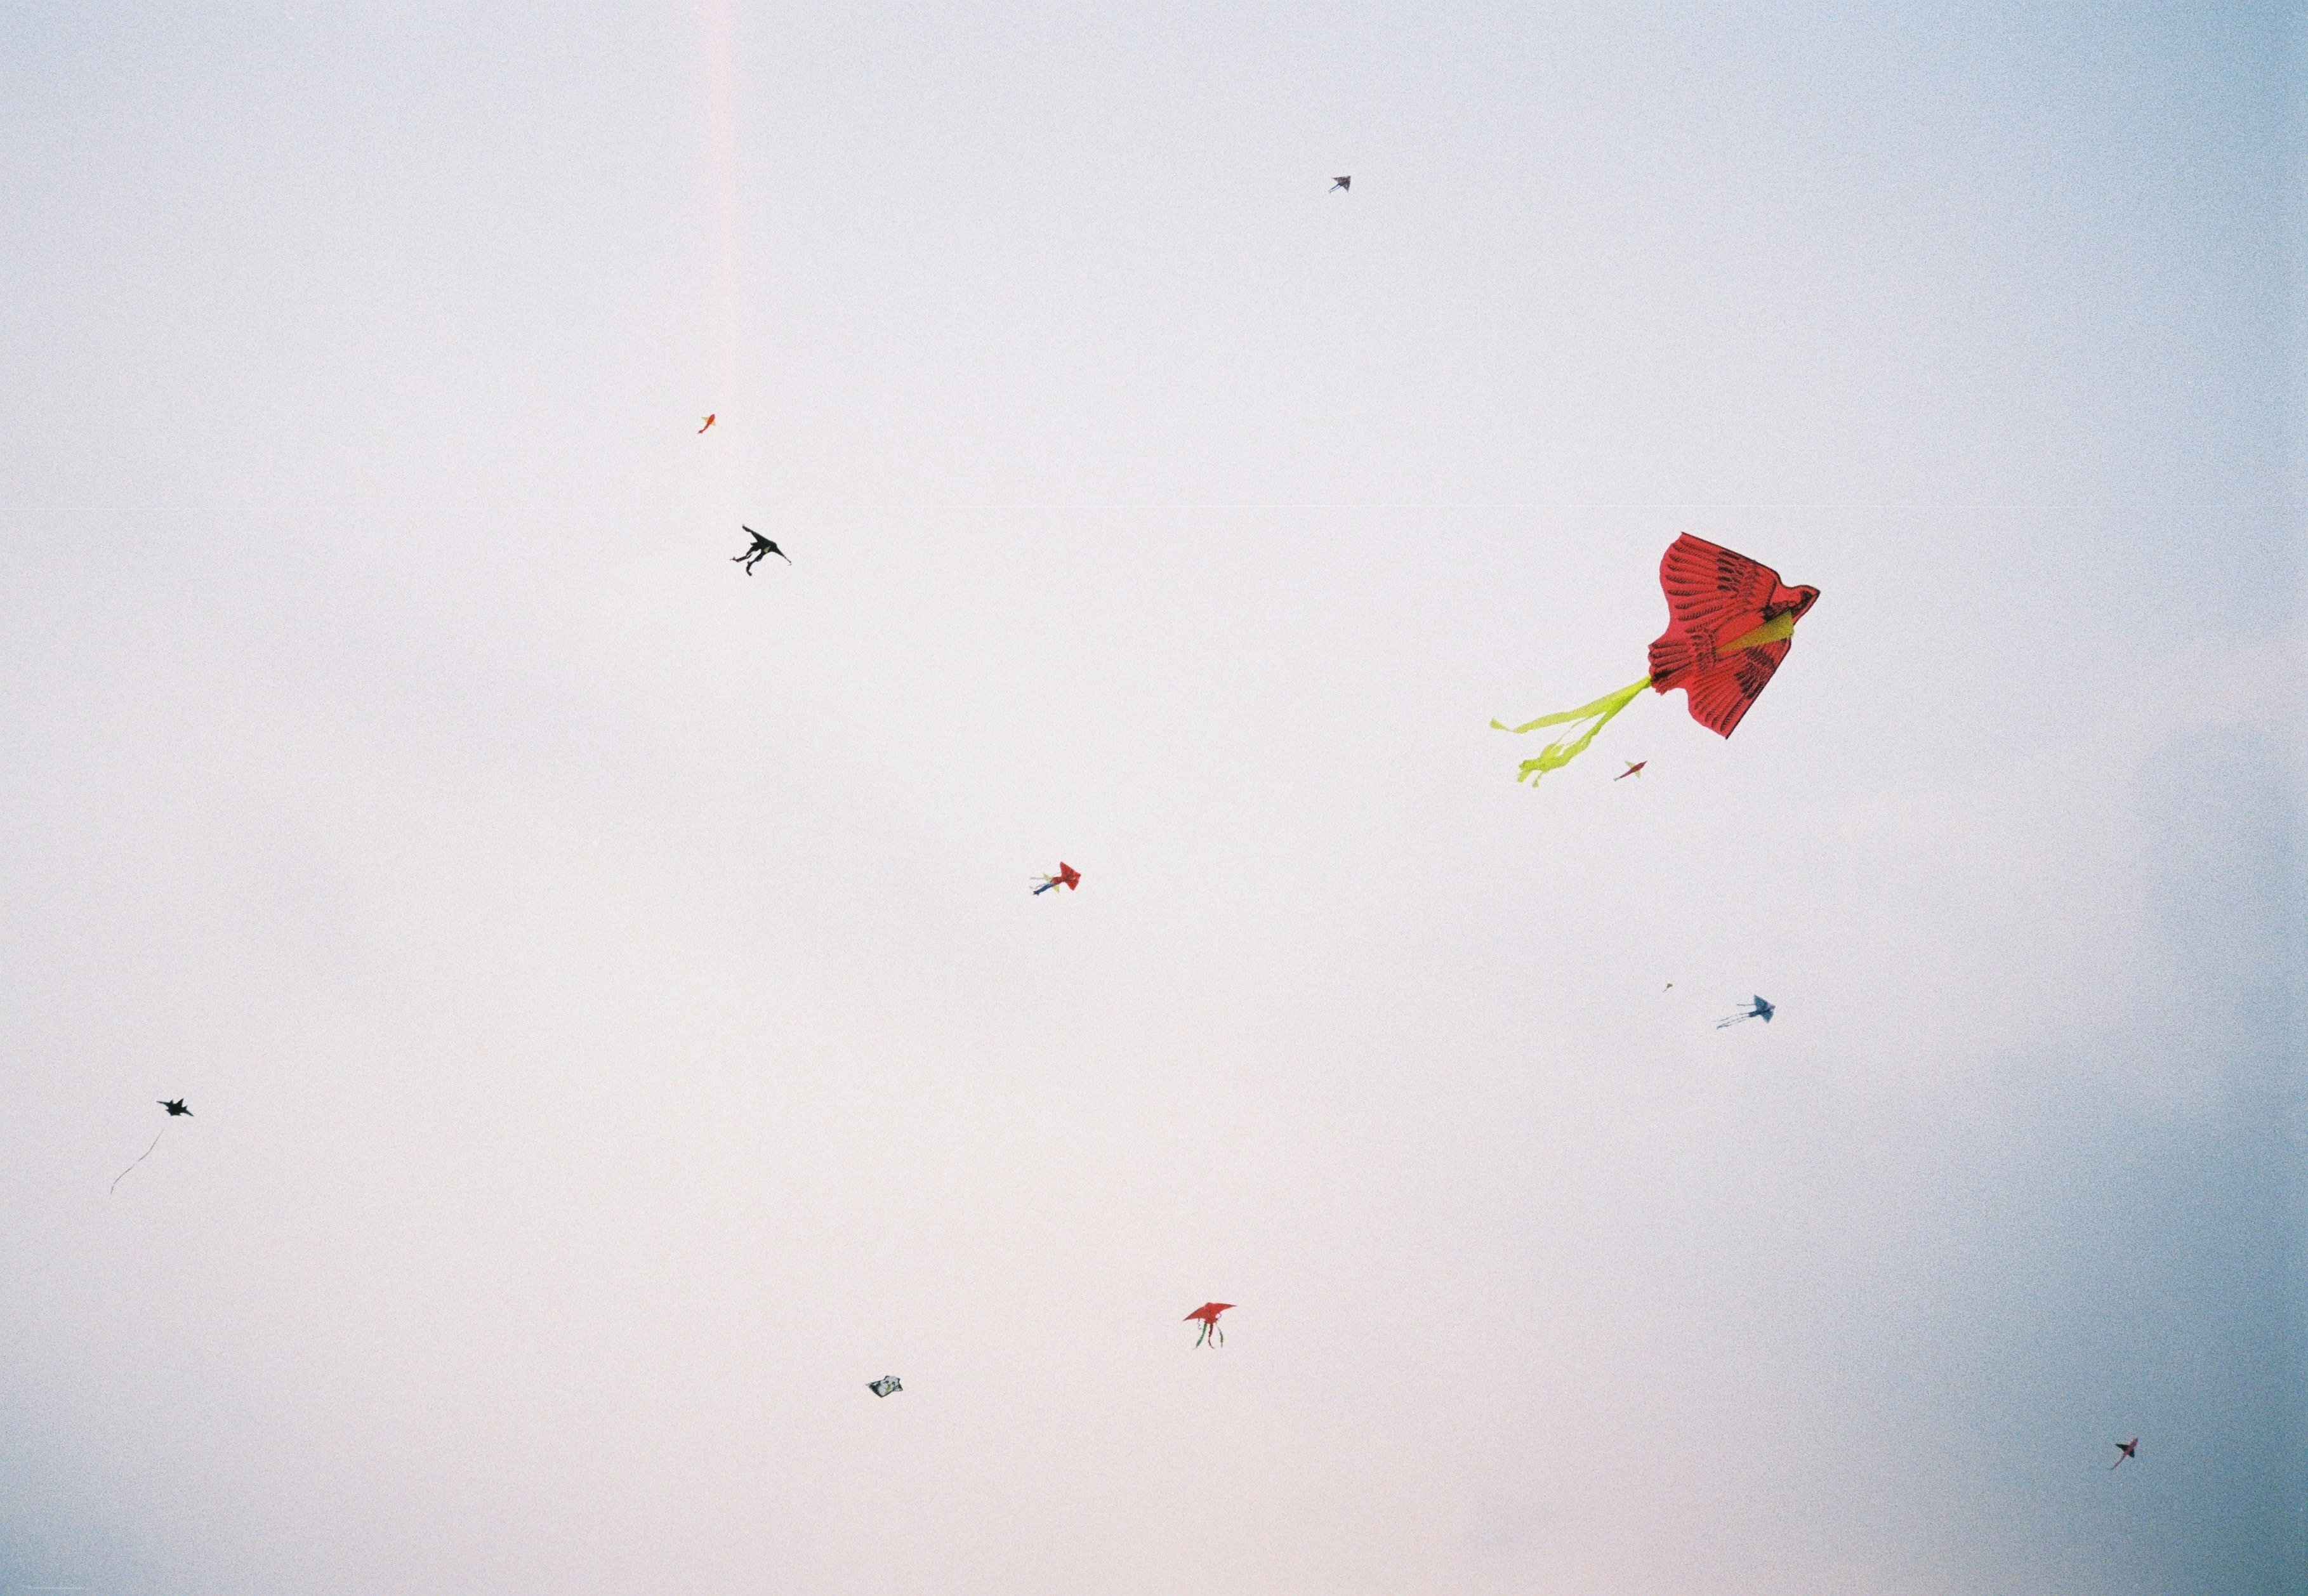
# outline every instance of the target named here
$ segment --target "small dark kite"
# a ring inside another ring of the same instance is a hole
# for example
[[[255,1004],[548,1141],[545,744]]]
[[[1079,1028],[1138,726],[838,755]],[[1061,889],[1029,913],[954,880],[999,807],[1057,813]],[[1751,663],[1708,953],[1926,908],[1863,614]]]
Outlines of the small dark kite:
[[[755,564],[767,555],[775,554],[790,565],[792,562],[774,542],[748,527],[741,526],[741,530],[748,533],[754,541],[748,550],[736,556],[732,556],[733,563],[742,563],[747,574],[751,575]]]

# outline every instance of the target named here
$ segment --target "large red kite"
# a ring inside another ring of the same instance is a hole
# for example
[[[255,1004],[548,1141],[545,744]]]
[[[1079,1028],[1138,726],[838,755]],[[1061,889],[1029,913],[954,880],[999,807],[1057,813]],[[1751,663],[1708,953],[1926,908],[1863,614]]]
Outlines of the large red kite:
[[[1518,780],[1535,779],[1568,763],[1588,746],[1598,731],[1647,686],[1660,694],[1682,687],[1692,719],[1728,738],[1787,653],[1795,625],[1820,597],[1816,587],[1787,587],[1774,570],[1716,545],[1684,533],[1665,551],[1659,580],[1669,608],[1669,627],[1649,646],[1649,676],[1589,704],[1510,728],[1494,720],[1492,727],[1520,734],[1552,725],[1586,724],[1583,733],[1551,743],[1519,768]]]
[[[1223,1333],[1219,1325],[1219,1316],[1235,1305],[1210,1301],[1184,1317],[1187,1322],[1201,1320],[1202,1327],[1195,1344],[1199,1348],[1206,1340],[1216,1345],[1223,1345]]]
[[[1061,884],[1070,891],[1077,890],[1081,874],[1062,860],[1057,875],[1036,877],[1041,884],[1033,889],[1032,895],[1038,895]]]

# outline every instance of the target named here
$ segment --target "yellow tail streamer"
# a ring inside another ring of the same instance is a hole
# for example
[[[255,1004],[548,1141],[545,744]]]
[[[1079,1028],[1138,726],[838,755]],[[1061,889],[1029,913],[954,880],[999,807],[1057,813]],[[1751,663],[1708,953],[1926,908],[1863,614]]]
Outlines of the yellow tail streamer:
[[[1593,721],[1575,740],[1562,738],[1544,747],[1537,756],[1521,763],[1516,780],[1535,781],[1537,777],[1562,767],[1586,749],[1605,724],[1633,701],[1651,683],[1649,676],[1578,709],[1546,716],[1519,726],[1508,727],[1494,719],[1489,723],[1495,729],[1520,734],[1554,725]]]

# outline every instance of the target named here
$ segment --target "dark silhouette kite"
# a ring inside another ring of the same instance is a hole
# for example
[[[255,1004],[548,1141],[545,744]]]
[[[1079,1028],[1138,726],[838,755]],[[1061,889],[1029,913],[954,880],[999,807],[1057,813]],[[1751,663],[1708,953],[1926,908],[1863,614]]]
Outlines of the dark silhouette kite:
[[[1751,1006],[1741,1010],[1718,1022],[1718,1029],[1750,1019],[1761,1019],[1767,1023],[1770,1022],[1775,1012],[1775,1006],[1759,995],[1753,998]]]
[[[2139,1440],[2136,1436],[2127,1442],[2114,1444],[2121,1454],[2114,1463],[2111,1464],[2111,1470],[2120,1467],[2123,1462],[2135,1458]]]
[[[1215,1345],[1223,1346],[1223,1333],[1219,1325],[1219,1316],[1235,1305],[1210,1301],[1184,1317],[1186,1321],[1201,1321],[1201,1328],[1195,1345],[1200,1348],[1207,1341]]]
[[[1568,763],[1588,746],[1600,729],[1648,686],[1660,694],[1682,687],[1692,719],[1727,738],[1787,656],[1796,624],[1820,597],[1816,587],[1786,587],[1776,572],[1747,557],[1684,533],[1666,550],[1660,563],[1660,582],[1671,613],[1667,630],[1650,644],[1649,676],[1578,709],[1548,715],[1510,729],[1494,720],[1492,727],[1520,734],[1550,726],[1569,724],[1586,728],[1574,738],[1567,733],[1520,766],[1517,780],[1532,780]]]
[[[1032,895],[1037,895],[1062,885],[1072,891],[1077,890],[1081,874],[1062,860],[1057,875],[1034,877],[1042,884],[1032,889]]]
[[[892,1375],[867,1384],[866,1387],[879,1398],[883,1398],[903,1390],[900,1377]]]
[[[1332,192],[1342,191],[1350,191],[1352,178],[1350,175],[1336,177]]]
[[[1623,780],[1630,776],[1639,776],[1647,764],[1647,761],[1641,762],[1628,762],[1626,769],[1617,777],[1612,779],[1615,781]]]
[[[741,525],[741,530],[748,533],[754,541],[748,550],[736,556],[732,556],[733,563],[742,563],[747,574],[753,574],[754,565],[767,555],[775,554],[790,565],[792,562],[775,543],[750,528]]]
[[[703,423],[698,430],[700,435],[712,427],[717,419],[716,414],[710,413],[703,418]]]
[[[116,1191],[120,1181],[150,1156],[168,1127],[164,1125],[146,1151],[120,1173],[108,1189],[108,1195]],[[185,1105],[185,1099],[159,1100],[159,1106],[163,1107],[168,1117],[192,1117],[192,1112]]]

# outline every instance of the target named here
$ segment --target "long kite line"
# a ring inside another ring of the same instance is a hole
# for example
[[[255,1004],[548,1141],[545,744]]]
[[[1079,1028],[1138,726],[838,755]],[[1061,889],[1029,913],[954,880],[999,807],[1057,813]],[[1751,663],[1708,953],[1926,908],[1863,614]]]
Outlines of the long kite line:
[[[2113,513],[2143,509],[2164,511],[2267,511],[2295,508],[2282,503],[2149,501],[2116,503],[2028,503],[1997,504],[1911,502],[1546,501],[1486,502],[1089,502],[940,503],[914,501],[783,505],[793,512],[1024,512],[1041,513],[1240,511],[1440,511],[1500,512],[1560,510],[1824,510],[1916,513]]]
[[[165,1133],[168,1127],[164,1125],[160,1132],[156,1134],[153,1143],[149,1146],[145,1154],[142,1155],[116,1177],[108,1191],[108,1195],[116,1191],[116,1186],[125,1177],[144,1160],[157,1146],[157,1143]]]

